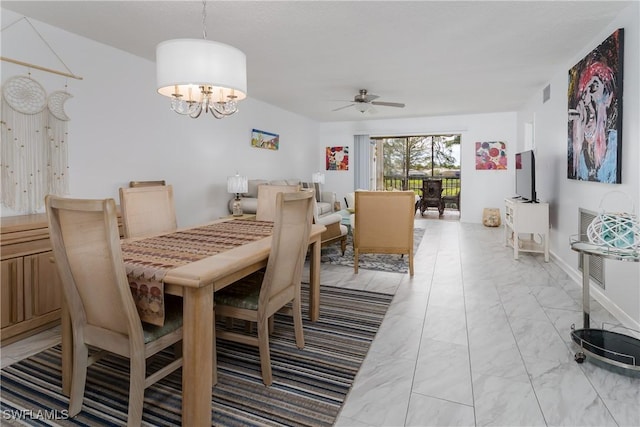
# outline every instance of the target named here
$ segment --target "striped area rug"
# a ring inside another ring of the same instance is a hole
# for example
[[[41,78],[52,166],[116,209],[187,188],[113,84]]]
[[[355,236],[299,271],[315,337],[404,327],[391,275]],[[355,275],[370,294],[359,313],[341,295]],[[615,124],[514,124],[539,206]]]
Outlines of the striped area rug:
[[[296,349],[291,317],[277,315],[274,333],[271,338],[271,355],[274,381],[270,388],[262,384],[258,348],[218,340],[218,384],[213,388],[212,397],[213,405],[212,426],[331,426],[336,417],[392,299],[392,295],[321,286],[321,316],[318,322],[304,321],[305,349]],[[60,346],[56,346],[2,370],[0,404],[3,425],[117,426],[125,425],[128,401],[128,360],[115,356],[108,356],[89,368],[83,411],[73,419],[67,419],[68,399],[61,394]],[[163,426],[181,425],[181,370],[145,390],[143,421],[144,425]],[[171,354],[161,354],[156,357],[167,359]],[[307,299],[308,292],[303,288],[303,296]]]

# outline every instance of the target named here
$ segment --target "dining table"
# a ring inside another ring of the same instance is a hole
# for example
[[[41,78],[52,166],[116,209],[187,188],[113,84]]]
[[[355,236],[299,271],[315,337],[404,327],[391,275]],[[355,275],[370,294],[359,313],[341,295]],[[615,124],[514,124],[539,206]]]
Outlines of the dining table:
[[[194,259],[192,254],[185,254],[183,263],[165,271],[162,280],[164,294],[181,296],[183,301],[182,388],[182,426],[205,426],[211,424],[212,412],[212,388],[217,382],[217,370],[215,336],[215,311],[213,293],[265,267],[269,256],[272,240],[269,232],[234,245],[210,255],[205,253],[198,259]],[[309,320],[318,321],[320,314],[320,258],[321,236],[326,227],[319,224],[312,224],[309,241],[310,254],[309,261]],[[65,303],[63,304],[62,317],[62,384],[64,393],[69,396],[72,370],[72,336],[71,325]],[[183,236],[201,232],[206,228],[223,227],[236,236],[246,232],[247,222],[261,223],[252,219],[241,219],[225,218],[197,227],[184,228],[172,233],[163,233],[178,243]],[[130,248],[132,242],[143,247],[158,235],[134,239],[123,239],[122,244],[125,267],[135,264],[136,255]],[[166,250],[172,252],[171,257],[180,257],[180,245],[176,244]]]

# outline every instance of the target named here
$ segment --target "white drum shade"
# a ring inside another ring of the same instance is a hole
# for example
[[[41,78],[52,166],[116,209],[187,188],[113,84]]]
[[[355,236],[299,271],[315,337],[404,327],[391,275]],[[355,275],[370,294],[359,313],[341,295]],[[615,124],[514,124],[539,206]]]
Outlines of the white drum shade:
[[[201,92],[199,86],[211,86],[211,99],[216,102],[224,102],[230,100],[240,101],[246,97],[247,88],[246,65],[246,57],[244,53],[236,48],[223,43],[201,39],[176,39],[163,42],[157,45],[156,51],[157,91],[164,96],[172,97],[177,93],[181,95],[183,100],[198,100]]]

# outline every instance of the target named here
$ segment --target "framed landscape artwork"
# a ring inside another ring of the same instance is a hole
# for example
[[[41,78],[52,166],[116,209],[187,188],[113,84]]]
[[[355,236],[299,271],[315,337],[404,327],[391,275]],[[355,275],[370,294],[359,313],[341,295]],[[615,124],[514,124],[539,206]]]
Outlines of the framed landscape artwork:
[[[279,135],[274,133],[267,132],[255,129],[252,130],[251,145],[254,147],[275,150],[279,150]]]
[[[623,71],[623,49],[624,29],[618,29],[609,37],[568,71],[568,146],[567,155],[568,179],[621,184]]]

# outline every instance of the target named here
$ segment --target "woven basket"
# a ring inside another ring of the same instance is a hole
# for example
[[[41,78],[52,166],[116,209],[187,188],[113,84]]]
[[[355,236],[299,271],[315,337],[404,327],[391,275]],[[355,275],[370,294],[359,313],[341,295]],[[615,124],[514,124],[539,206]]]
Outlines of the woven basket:
[[[626,212],[606,212],[603,207],[603,203],[606,197],[613,193],[619,193],[624,194],[631,204],[631,212],[634,211],[633,203],[627,194],[620,191],[615,191],[605,194],[601,200],[600,205],[600,212],[589,225],[587,229],[587,235],[590,242],[596,245],[622,250],[636,251],[640,249],[640,225],[637,217],[634,213]]]

